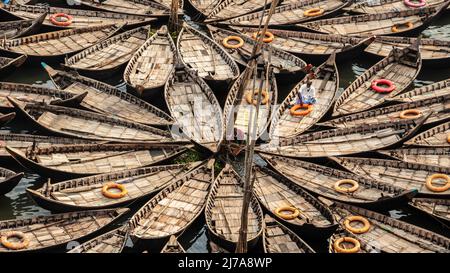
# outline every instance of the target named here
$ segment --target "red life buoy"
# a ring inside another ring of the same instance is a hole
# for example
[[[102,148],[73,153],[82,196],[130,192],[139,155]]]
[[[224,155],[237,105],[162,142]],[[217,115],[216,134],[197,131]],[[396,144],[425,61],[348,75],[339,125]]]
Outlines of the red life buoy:
[[[410,7],[417,8],[425,6],[427,4],[426,0],[415,0],[416,3],[412,2],[412,0],[404,0],[404,4]]]
[[[395,90],[396,88],[396,86],[392,83],[394,82],[384,79],[380,79],[378,80],[374,80],[371,85],[371,88],[375,91],[379,93],[389,93]],[[383,87],[379,85],[387,85],[387,87]]]
[[[64,13],[57,13],[52,15],[51,14],[50,19],[51,23],[57,26],[62,26],[66,27],[71,25],[73,21],[73,17]],[[58,20],[58,18],[64,18],[67,20]]]

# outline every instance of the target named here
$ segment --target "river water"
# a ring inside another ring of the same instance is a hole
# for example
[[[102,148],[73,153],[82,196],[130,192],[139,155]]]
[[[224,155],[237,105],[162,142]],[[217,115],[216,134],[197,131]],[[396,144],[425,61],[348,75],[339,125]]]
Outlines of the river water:
[[[34,204],[24,190],[29,187],[38,187],[42,185],[44,179],[23,169],[14,162],[1,162],[1,166],[18,171],[25,171],[25,176],[19,184],[12,192],[0,197],[0,220],[49,214],[50,213]],[[449,229],[445,227],[430,217],[408,207],[387,208],[384,213],[416,224],[444,235],[450,237]],[[180,237],[180,241],[188,252],[206,252],[210,251],[209,241],[203,215]],[[1,78],[1,81],[7,81],[25,83],[53,87],[52,83],[39,63],[25,65],[12,75]],[[362,55],[346,62],[338,63],[341,87],[345,88],[354,79],[378,60]],[[450,40],[450,14],[448,13],[423,32],[424,36],[437,39]],[[415,81],[415,86],[421,86],[445,79],[450,78],[450,69],[434,69],[426,66]],[[32,133],[36,130],[22,120],[18,119],[0,130],[3,132]],[[326,251],[327,242],[323,240],[317,241],[304,238],[314,247],[320,251]],[[291,86],[286,86],[279,84],[279,100],[282,101],[289,91]],[[125,90],[120,74],[115,78],[111,79],[107,82],[114,85]],[[151,101],[159,107],[163,106],[163,101]],[[227,95],[223,93],[218,95],[220,102]],[[139,203],[132,207],[134,211],[139,208]],[[130,247],[126,251],[134,251]]]

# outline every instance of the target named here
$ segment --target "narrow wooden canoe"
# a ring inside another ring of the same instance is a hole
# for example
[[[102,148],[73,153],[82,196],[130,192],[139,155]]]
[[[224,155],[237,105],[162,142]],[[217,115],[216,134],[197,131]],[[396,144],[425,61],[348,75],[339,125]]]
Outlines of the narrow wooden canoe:
[[[349,5],[353,1],[341,0],[308,0],[304,1],[298,1],[280,5],[276,7],[268,26],[289,26],[291,25],[334,16],[335,14],[339,13],[341,9]],[[269,11],[267,10],[264,12],[255,12],[221,22],[220,24],[239,26],[245,26],[258,27],[262,17],[267,18]],[[306,11],[317,8],[320,9],[321,13],[315,16],[308,16]],[[265,22],[264,18],[262,22]]]
[[[15,160],[25,167],[34,171],[44,177],[48,177],[59,180],[75,178],[104,173],[121,171],[131,169],[144,167],[156,164],[174,157],[186,151],[186,146],[174,144],[142,143],[144,144],[85,144],[63,145],[54,145],[42,148],[36,147],[28,147],[25,152],[19,149],[6,146],[5,148]]]
[[[46,16],[46,13],[42,13],[34,19],[22,20],[4,22],[0,22],[0,37],[8,39],[12,39],[33,34],[36,33],[41,26]]]
[[[435,147],[433,148],[442,147],[450,147],[450,122],[447,122],[440,125],[434,127],[424,132],[417,135],[405,143],[407,145],[426,147]]]
[[[176,55],[176,47],[168,30],[167,26],[162,26],[159,30],[146,41],[134,54],[127,66],[124,73],[124,80],[140,97],[148,97],[157,91],[162,90],[174,67]]]
[[[427,213],[439,221],[443,221],[445,225],[446,224],[450,223],[450,200],[445,198],[445,199],[418,198],[414,198],[409,204],[414,207]]]
[[[315,253],[315,251],[295,233],[268,215],[265,215],[264,222],[263,243],[264,253]]]
[[[244,198],[244,184],[243,180],[231,165],[227,164],[219,174],[215,180],[209,195],[205,211],[206,222],[209,233],[216,242],[227,250],[232,251],[235,249],[238,241],[241,222],[243,198]],[[248,248],[251,249],[255,247],[261,237],[263,230],[263,215],[262,210],[256,198],[252,195],[248,212],[247,240]]]
[[[254,166],[254,187],[253,191],[255,196],[268,213],[286,226],[290,227],[295,231],[304,234],[319,236],[325,236],[326,233],[332,234],[337,227],[331,212],[326,206],[298,185],[290,180],[265,167]],[[284,207],[291,207],[299,210],[300,214],[297,218],[290,220],[286,220],[276,213],[276,210]]]
[[[91,236],[95,236],[121,216],[130,210],[126,208],[118,208],[120,209],[101,210],[74,212],[34,217],[30,218],[0,221],[0,233],[3,234],[10,232],[19,232],[24,233],[25,238],[30,241],[28,247],[20,250],[11,250],[6,248],[0,244],[0,252],[26,252],[41,251],[65,246],[70,242],[81,240]]]
[[[0,168],[0,195],[6,194],[13,190],[21,180],[24,174],[23,172],[19,173],[15,173],[15,172],[5,168],[1,167]]]
[[[169,240],[166,245],[165,245],[161,251],[161,253],[186,253],[185,249],[182,246],[178,241],[176,236],[172,235],[173,236],[170,236]]]
[[[98,2],[94,0],[76,0],[83,6],[89,8],[93,8],[99,10],[120,13],[124,14],[139,15],[144,15],[148,17],[155,17],[164,19],[169,17],[170,13],[170,8],[150,0],[107,0],[102,2]]]
[[[345,115],[359,112],[373,108],[385,102],[387,98],[393,97],[403,91],[411,85],[421,70],[422,64],[421,54],[419,49],[420,39],[417,39],[416,43],[407,48],[401,50],[394,48],[388,56],[377,63],[363,73],[337,98],[333,111],[333,116]],[[389,93],[384,93],[376,92],[372,87],[373,81],[382,79],[391,81],[395,88]]]
[[[216,42],[225,48],[225,51],[229,53],[236,62],[243,67],[246,67],[256,41],[248,36],[231,31],[207,25],[211,35]],[[296,56],[265,43],[262,47],[262,54],[268,63],[270,55],[270,62],[274,70],[274,73],[288,77],[289,77],[291,82],[300,75],[304,74],[304,70],[306,66],[305,62]],[[238,36],[244,40],[244,44],[241,48],[235,49],[230,49],[223,46],[223,40],[230,36]]]
[[[108,39],[96,44],[73,56],[65,60],[64,67],[74,70],[84,75],[99,78],[106,78],[123,68],[129,61],[133,55],[142,45],[145,42],[150,31],[150,27],[139,27],[114,36]]]
[[[43,13],[48,13],[44,18],[43,25],[58,28],[83,28],[93,26],[98,26],[108,24],[125,24],[129,27],[135,27],[141,25],[147,24],[156,20],[155,18],[139,15],[133,15],[120,13],[100,11],[86,10],[55,7],[48,7],[33,5],[12,4],[12,5],[3,6],[1,9],[13,15],[26,20],[33,19],[41,17]],[[51,15],[62,13],[72,16],[73,20],[69,26],[63,26],[55,25],[50,19]]]
[[[444,148],[425,148],[406,148],[391,150],[381,151],[377,151],[380,153],[391,157],[400,160],[408,162],[439,166],[444,167],[450,166],[450,147]]]
[[[278,92],[275,75],[271,66],[264,62],[260,59],[255,70],[251,70],[248,66],[231,88],[226,99],[224,108],[225,136],[225,140],[229,141],[238,140],[245,140],[249,130],[249,120],[252,120],[250,131],[251,135],[257,139],[267,132],[267,129],[274,114],[275,108],[277,101]],[[258,94],[255,95],[256,92],[266,92],[264,97],[261,93],[261,104],[259,107],[258,119],[256,122],[256,129],[254,127],[256,116],[256,106]],[[247,72],[250,74],[247,81],[245,82]],[[262,102],[266,98],[267,102]],[[251,97],[251,101],[247,100]]]
[[[276,111],[271,123],[270,134],[271,139],[293,137],[306,131],[318,122],[330,109],[337,93],[339,89],[339,75],[335,60],[335,56],[333,53],[328,60],[317,68],[315,72],[315,77],[311,80],[313,88],[315,88],[316,102],[313,106],[313,111],[305,116],[296,116],[291,114],[291,109],[298,97],[298,93],[303,84],[306,84],[307,77],[301,81],[292,89]]]
[[[10,112],[12,113],[2,114],[0,112],[0,127],[2,127],[6,125],[14,119],[16,115],[14,112]]]
[[[4,57],[0,56],[0,72],[2,76],[3,76],[14,71],[15,70],[19,67],[26,61],[27,57],[26,55],[18,55],[20,56],[14,58]]]
[[[86,93],[87,95],[80,104],[84,109],[100,113],[119,117],[134,122],[142,124],[151,125],[165,126],[173,124],[173,118],[158,108],[126,92],[121,91],[115,87],[96,80],[75,74],[53,69],[48,65],[43,65],[54,85],[66,92],[76,95]]]
[[[397,12],[406,10],[410,10],[412,8],[405,4],[404,0],[381,0],[377,1],[373,1],[369,3],[368,1],[362,1],[356,2],[346,8],[352,13],[363,14],[372,14],[383,13],[389,11],[397,11]],[[424,7],[437,6],[442,5],[446,0],[429,0],[425,2]]]
[[[218,4],[220,4],[222,0],[188,0],[190,4],[197,12],[197,14],[196,15],[204,18],[208,17],[208,16]]]
[[[340,128],[345,128],[367,124],[375,124],[390,121],[397,121],[408,118],[418,118],[424,115],[431,114],[424,124],[427,124],[446,121],[450,120],[450,91],[448,94],[440,96],[430,97],[423,99],[411,99],[411,102],[407,102],[385,107],[365,111],[336,118],[320,124],[322,125]]]
[[[236,80],[239,75],[239,67],[228,53],[213,40],[201,32],[185,24],[184,25],[178,37],[177,44],[178,53],[181,58],[181,61],[187,66],[197,71],[198,75],[210,85],[215,88],[219,88],[228,90],[232,83]]]
[[[146,141],[155,142],[171,142],[173,140],[169,132],[146,125],[138,124],[126,120],[86,111],[64,107],[48,105],[44,103],[26,104],[21,103],[9,97],[8,98],[18,112],[42,130],[60,136],[71,137],[75,137],[83,139],[125,142],[142,142]]]
[[[221,21],[232,18],[247,14],[253,12],[258,11],[266,7],[271,5],[272,0],[253,0],[249,1],[237,0],[222,0],[219,4],[215,6],[213,10],[210,12],[205,20],[206,23],[209,23],[217,21]]]
[[[404,92],[394,97],[388,100],[403,102],[408,102],[426,98],[431,98],[450,94],[450,79],[442,81],[420,87],[407,92]]]
[[[40,59],[58,60],[62,59],[67,55],[75,54],[115,34],[122,27],[114,25],[100,25],[102,26],[89,27],[76,29],[62,30],[18,38],[1,42],[0,49],[9,52],[28,55],[29,58]]]
[[[313,31],[330,34],[353,35],[375,35],[402,36],[413,35],[419,33],[426,28],[438,18],[447,8],[450,3],[449,0],[442,5],[438,6],[404,10],[399,12],[394,11],[374,14],[368,14],[333,18],[304,23],[297,26]]]
[[[192,224],[200,215],[205,207],[207,198],[214,180],[214,158],[203,163],[198,167],[170,184],[143,206],[130,220],[131,231],[130,234],[133,241],[141,242],[152,241],[153,245],[160,245],[161,247],[167,242],[171,235],[177,236]]]
[[[199,162],[190,164],[181,164],[149,167],[119,171],[70,180],[52,184],[48,183],[36,190],[28,188],[27,191],[36,203],[43,207],[52,211],[68,211],[94,209],[100,209],[124,206],[136,200],[147,197],[159,191],[175,180],[180,179],[193,168],[199,165]],[[102,190],[103,186],[110,183],[123,184],[128,193],[123,198],[113,199],[104,196]]]
[[[446,197],[450,196],[450,190],[442,192],[436,192],[429,190],[426,184],[426,180],[431,176],[438,173],[441,174],[450,175],[450,166],[443,167],[416,163],[406,162],[395,160],[389,160],[369,158],[341,157],[337,158],[333,157],[332,159],[347,170],[356,174],[367,176],[380,181],[399,187],[403,188],[406,190],[417,189],[419,194],[422,195],[434,197]],[[434,181],[434,185],[442,184],[440,180],[436,178]]]
[[[93,253],[98,254],[121,253],[126,243],[128,236],[128,229],[127,224],[111,231],[96,237],[74,248],[66,253]]]
[[[354,154],[367,152],[390,147],[400,143],[404,141],[417,131],[421,127],[428,117],[428,115],[418,119],[412,119],[376,124],[364,124],[360,126],[348,128],[341,128],[303,134],[292,138],[276,140],[266,144],[260,145],[256,150],[264,153],[281,155],[291,157],[298,157],[302,158],[315,157],[337,156]]]
[[[424,65],[435,66],[433,65],[444,66],[448,66],[450,59],[450,41],[431,39],[421,39],[420,50]],[[405,48],[416,42],[417,38],[411,37],[378,36],[365,50],[365,52],[375,56],[383,58],[389,55],[393,47],[400,48]]]
[[[417,192],[411,190],[407,191],[402,188],[375,180],[367,176],[362,176],[349,172],[341,171],[336,169],[299,160],[276,156],[262,155],[261,155],[270,165],[275,170],[291,181],[312,193],[328,198],[365,207],[382,208],[394,203],[399,203],[406,200],[410,200]],[[335,188],[336,182],[348,179],[358,182],[359,187],[354,193],[348,193],[338,192]]]
[[[324,61],[327,59],[334,53],[337,60],[348,60],[362,53],[367,46],[376,38],[372,37],[352,37],[333,34],[323,34],[306,32],[272,29],[267,30],[275,36],[273,40],[270,44],[276,48],[290,53],[310,61]],[[251,38],[258,30],[257,28],[247,27],[230,27],[233,29]]]
[[[56,105],[72,106],[76,106],[80,104],[82,100],[86,97],[87,93],[74,94],[64,91],[33,85],[16,83],[6,82],[0,82],[0,110],[10,112],[14,110],[14,106],[10,103],[7,97],[10,97],[22,102],[41,102],[43,101],[49,104]]]
[[[218,151],[224,136],[224,124],[222,110],[219,103],[210,87],[199,76],[196,71],[187,68],[183,65],[179,63],[166,83],[164,95],[167,105],[172,116],[174,117],[176,124],[186,137],[201,145],[205,146],[214,153]]]
[[[450,239],[443,236],[403,221],[372,211],[347,204],[335,202],[332,207],[336,217],[341,225],[345,229],[344,221],[350,216],[361,216],[368,220],[370,225],[369,229],[366,233],[358,234],[350,232],[351,236],[359,241],[361,248],[361,252],[403,253],[450,253]],[[352,227],[359,228],[363,227],[363,223],[351,223]],[[330,250],[334,252],[334,240],[330,240]]]

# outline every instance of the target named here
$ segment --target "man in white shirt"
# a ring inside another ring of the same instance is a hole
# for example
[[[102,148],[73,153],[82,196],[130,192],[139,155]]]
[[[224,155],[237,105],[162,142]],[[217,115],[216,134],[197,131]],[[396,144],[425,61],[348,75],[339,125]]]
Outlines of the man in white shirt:
[[[312,86],[312,82],[308,79],[306,83],[301,86],[298,92],[298,96],[296,100],[295,104],[314,104],[316,103],[315,92],[315,88],[316,87]]]

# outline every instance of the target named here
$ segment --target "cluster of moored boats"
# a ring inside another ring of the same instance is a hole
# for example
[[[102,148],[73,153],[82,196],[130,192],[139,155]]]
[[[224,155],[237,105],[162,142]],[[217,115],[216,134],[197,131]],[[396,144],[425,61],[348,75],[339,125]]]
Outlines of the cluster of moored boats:
[[[0,133],[0,159],[10,159],[49,180],[40,187],[27,188],[27,192],[38,205],[55,213],[47,216],[0,221],[0,252],[42,251],[62,247],[73,241],[86,241],[68,252],[119,253],[129,240],[170,254],[186,252],[177,239],[198,217],[204,217],[211,240],[225,251],[234,251],[238,242],[244,193],[244,178],[223,155],[237,155],[248,147],[242,144],[249,132],[256,132],[258,161],[252,166],[254,184],[247,220],[247,238],[249,249],[261,247],[267,253],[312,253],[318,251],[308,244],[308,238],[328,239],[330,252],[349,253],[382,252],[450,252],[450,239],[446,236],[377,212],[405,202],[448,228],[450,220],[450,79],[415,88],[413,83],[423,66],[448,66],[450,59],[450,42],[416,36],[449,8],[450,0],[389,0],[356,2],[343,0],[284,0],[273,10],[255,66],[249,66],[271,0],[193,0],[185,1],[153,0],[77,0],[83,9],[34,4],[17,0],[1,6],[0,11],[18,19],[0,22],[0,69],[2,74],[13,71],[28,61],[40,61],[55,87],[51,88],[20,83],[0,82],[0,126],[5,125],[19,115],[38,129],[39,134]],[[341,93],[337,62],[364,53],[380,57],[378,62],[360,75]],[[168,19],[176,2],[180,16],[185,5],[196,12],[192,20],[200,21],[199,25],[183,23],[175,34],[165,25],[155,28],[149,26]],[[0,194],[7,194],[17,186],[24,174],[0,168]],[[292,105],[307,80],[316,89],[316,104],[310,105]],[[204,160],[174,164],[174,159],[193,149],[203,152]],[[136,201],[148,201],[122,224],[111,229]],[[121,72],[129,93],[103,82]],[[295,84],[287,96],[279,99],[277,79]],[[148,102],[162,93],[168,109],[163,110]],[[225,93],[226,97],[223,107],[215,95]],[[47,28],[57,29],[51,32],[38,31]],[[323,64],[313,67],[310,62]]]

